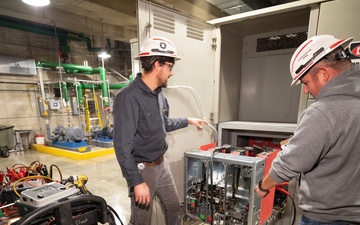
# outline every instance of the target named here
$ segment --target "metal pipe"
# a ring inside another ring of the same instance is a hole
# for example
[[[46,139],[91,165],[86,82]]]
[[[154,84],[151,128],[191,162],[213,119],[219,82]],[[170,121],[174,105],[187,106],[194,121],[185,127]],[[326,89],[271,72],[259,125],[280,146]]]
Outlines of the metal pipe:
[[[81,32],[80,34],[69,32],[63,29],[56,29],[55,32],[53,27],[46,26],[34,23],[19,20],[7,17],[0,16],[0,26],[11,28],[34,33],[42,35],[46,35],[56,37],[58,37],[60,45],[60,50],[63,52],[70,53],[70,48],[68,45],[68,40],[81,41],[86,41],[88,51],[93,52],[99,52],[104,49],[101,47],[97,47],[95,48],[91,46],[91,40],[87,37],[85,37]],[[107,49],[111,49],[111,47],[107,45]]]
[[[39,79],[40,87],[41,97],[40,95],[41,100],[40,98],[40,104],[43,104],[44,111],[42,115],[40,116],[47,117],[48,115],[47,106],[45,102],[45,95],[43,79],[42,72],[42,67],[38,67],[37,70]]]
[[[124,76],[120,73],[113,69],[109,67],[108,66],[108,70],[111,72],[113,72],[119,76],[123,79],[127,81],[129,81],[129,79]]]
[[[96,89],[102,89],[102,86],[100,85],[95,84],[81,83],[82,87],[82,88],[87,89],[91,89],[93,87]],[[112,89],[120,89],[126,86],[129,83],[111,83],[110,85],[109,83],[109,88]]]
[[[101,69],[101,67],[97,68],[94,68],[87,66],[72,64],[61,63],[60,66],[64,69],[66,73],[71,74],[76,73],[91,74],[100,73]],[[38,67],[51,68],[49,69],[59,70],[59,63],[43,62],[39,61],[36,63],[37,67]]]
[[[128,84],[124,83],[109,85],[106,79],[106,71],[104,67],[93,68],[88,66],[69,64],[64,63],[60,64],[58,63],[44,62],[38,61],[36,64],[38,69],[42,71],[42,67],[47,68],[54,69],[58,70],[62,68],[64,69],[66,73],[76,73],[89,74],[100,73],[100,85],[95,85],[88,86],[84,83],[78,83],[78,81],[75,81],[75,84],[77,92],[77,100],[80,107],[84,104],[82,90],[84,88],[92,89],[93,88],[99,89],[97,88],[100,86],[102,92],[102,96],[103,106],[105,110],[109,109],[109,89],[118,89],[122,88]],[[64,94],[64,98],[67,103],[69,99],[66,91],[67,85],[60,84]],[[42,96],[45,96],[43,90],[43,86],[42,87]],[[43,84],[42,77],[41,75],[41,80],[42,86]]]
[[[76,91],[77,89],[76,95],[77,93],[77,99],[79,107],[82,106],[83,106],[84,103],[83,98],[82,87],[81,83],[75,83]]]
[[[53,138],[51,134],[50,125],[49,124],[49,120],[47,117],[45,120],[45,123],[47,135],[48,140],[52,140]]]
[[[0,90],[2,92],[33,92],[38,93],[38,90],[27,90],[13,89],[9,89],[5,90]]]
[[[5,81],[0,81],[0,83],[9,84],[19,84],[28,85],[26,84],[36,85],[37,87],[38,83],[39,82],[19,82]]]
[[[69,98],[68,94],[67,85],[65,82],[61,82],[61,86],[62,92],[64,94],[62,94],[65,101],[67,103],[69,102]]]
[[[106,79],[106,73],[105,68],[102,67],[100,73],[100,80],[102,81],[101,84],[102,96],[103,104],[104,108],[110,107],[109,106],[109,99],[108,95],[107,82],[105,81]]]

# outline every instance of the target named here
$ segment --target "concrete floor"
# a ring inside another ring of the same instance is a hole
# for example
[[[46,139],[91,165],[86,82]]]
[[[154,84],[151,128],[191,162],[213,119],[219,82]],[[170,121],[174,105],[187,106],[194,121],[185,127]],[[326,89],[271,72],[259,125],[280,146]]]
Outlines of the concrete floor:
[[[57,165],[61,171],[63,179],[67,178],[72,175],[85,175],[89,178],[86,184],[87,189],[94,195],[100,196],[104,198],[109,206],[115,209],[115,210],[125,225],[128,223],[130,216],[130,201],[128,197],[128,191],[125,179],[122,176],[121,171],[114,154],[94,158],[85,160],[75,160],[40,152],[28,149],[27,150],[16,152],[11,152],[8,158],[0,158],[0,170],[6,171],[6,167],[11,167],[15,164],[22,164],[29,166],[34,161],[38,161],[48,167],[48,168],[53,164]],[[60,177],[56,170],[53,170],[53,179],[59,179]]]

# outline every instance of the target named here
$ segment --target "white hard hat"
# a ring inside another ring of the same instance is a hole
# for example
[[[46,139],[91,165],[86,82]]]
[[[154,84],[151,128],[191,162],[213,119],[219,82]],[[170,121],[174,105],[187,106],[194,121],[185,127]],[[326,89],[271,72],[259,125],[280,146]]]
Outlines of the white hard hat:
[[[138,59],[142,57],[155,56],[162,56],[174,58],[175,60],[179,60],[182,59],[178,56],[177,51],[173,43],[168,39],[163,37],[157,36],[158,37],[153,37],[145,41],[140,50],[140,51],[139,55],[134,58]]]
[[[300,83],[299,79],[314,65],[325,56],[330,53],[338,47],[341,46],[345,49],[349,43],[354,39],[352,38],[342,39],[338,39],[331,35],[319,35],[310,38],[300,45],[296,50],[291,59],[290,64],[290,70],[292,78],[292,82],[291,85],[296,85]]]

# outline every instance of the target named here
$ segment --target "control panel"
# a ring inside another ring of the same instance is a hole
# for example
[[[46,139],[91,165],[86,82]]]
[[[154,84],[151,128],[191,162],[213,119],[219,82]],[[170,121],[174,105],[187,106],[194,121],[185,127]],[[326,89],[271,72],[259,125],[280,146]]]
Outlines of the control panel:
[[[70,196],[78,194],[81,191],[75,187],[67,187],[64,185],[59,183],[53,182],[51,182],[43,185],[22,191],[19,199],[22,204],[37,208],[40,207],[44,206],[56,201],[67,197]]]

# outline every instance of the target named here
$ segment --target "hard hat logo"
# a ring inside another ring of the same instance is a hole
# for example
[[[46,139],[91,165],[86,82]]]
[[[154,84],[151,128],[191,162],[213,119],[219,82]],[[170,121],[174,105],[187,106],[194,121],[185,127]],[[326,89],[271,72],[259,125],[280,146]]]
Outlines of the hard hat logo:
[[[174,51],[168,50],[153,49],[151,49],[151,52],[160,53],[170,54],[174,54]]]
[[[165,49],[166,49],[167,46],[166,43],[162,42],[160,44],[160,48]]]
[[[141,57],[162,56],[167,57],[174,58],[174,60],[180,60],[180,58],[177,53],[177,51],[173,43],[168,39],[164,37],[152,37],[154,38],[150,38],[144,42],[141,48],[139,55],[134,58],[136,59],[140,59]]]
[[[292,82],[291,85],[295,85],[300,83],[300,78],[304,75],[318,62],[323,59],[337,48],[340,47],[346,48],[348,44],[352,41],[353,38],[344,39],[342,40],[330,35],[319,35],[310,38],[299,46],[296,50],[292,57],[290,61],[290,70],[292,78]]]
[[[299,74],[301,71],[302,70],[306,67],[310,65],[309,64],[313,62],[317,55],[318,56],[322,51],[323,53],[324,49],[322,46],[321,48],[317,50],[317,51],[313,53],[313,56],[304,64],[300,65],[298,69],[294,72],[297,74]]]

